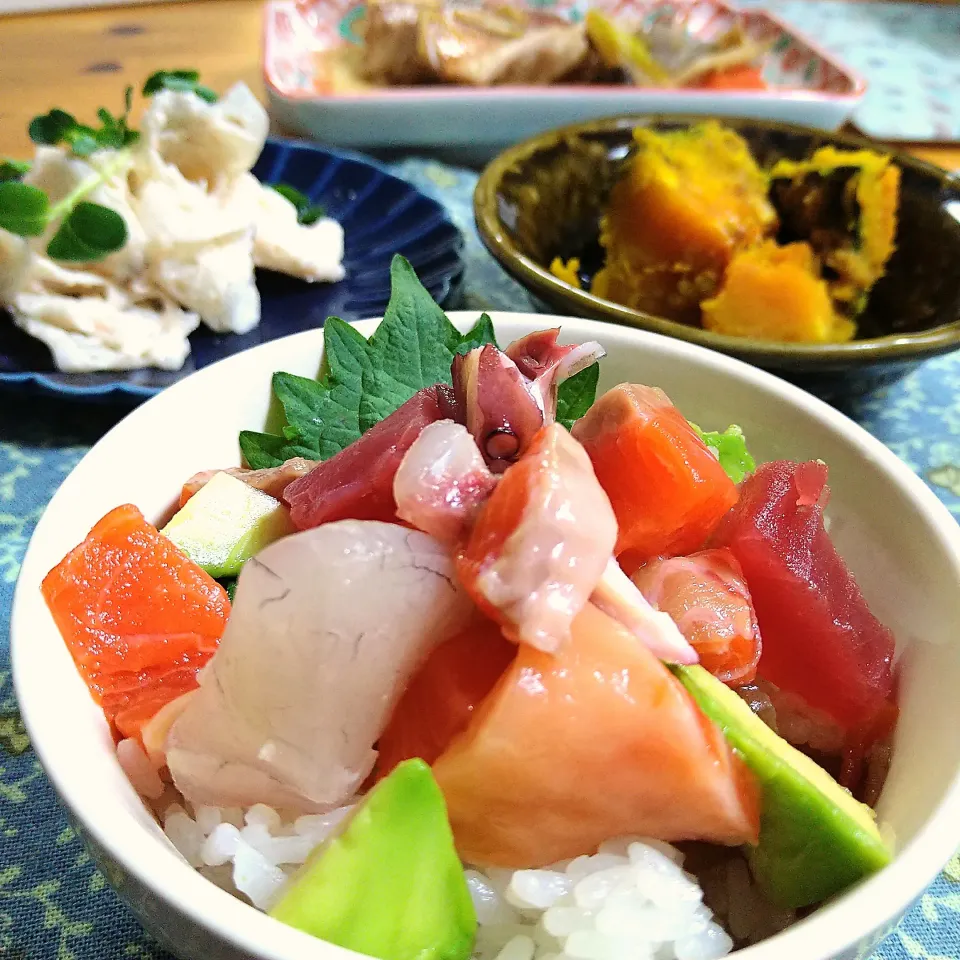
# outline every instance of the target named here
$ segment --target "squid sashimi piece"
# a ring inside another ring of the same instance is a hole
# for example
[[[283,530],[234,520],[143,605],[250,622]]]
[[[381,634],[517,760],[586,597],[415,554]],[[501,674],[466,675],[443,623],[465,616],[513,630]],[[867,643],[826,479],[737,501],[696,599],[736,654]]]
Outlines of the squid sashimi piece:
[[[487,467],[474,439],[464,426],[449,420],[442,420],[427,425],[405,454],[394,477],[393,489],[397,515],[400,519],[446,543],[456,543],[466,534],[480,508],[492,492],[497,480]]]
[[[296,457],[287,460],[277,467],[255,469],[239,468],[228,468],[224,470],[209,470],[200,472],[191,477],[182,487],[179,504],[180,508],[218,473],[225,472],[252,487],[278,499],[282,497],[287,487],[295,480],[307,474],[317,465],[317,461]]]
[[[736,557],[749,585],[763,639],[763,650],[757,667],[758,675],[785,691],[799,695],[808,705],[825,711],[847,729],[864,726],[883,713],[894,688],[892,665],[895,644],[891,631],[872,614],[856,582],[834,546],[824,525],[823,511],[829,493],[826,464],[818,462],[797,463],[780,460],[762,465],[741,485],[740,502],[718,528],[712,542],[728,548]]]
[[[737,501],[737,490],[717,459],[662,390],[639,385],[622,384],[605,393],[573,427],[573,434],[591,458],[596,475],[611,501],[620,528],[615,552],[628,574],[640,564],[657,556],[689,554],[701,548],[720,519]]]
[[[167,763],[179,790],[194,804],[249,806],[257,802],[302,811],[321,811],[351,798],[370,772],[377,756],[373,747],[413,674],[436,647],[457,633],[472,614],[473,608],[455,580],[453,564],[445,549],[428,535],[399,526],[371,521],[342,521],[293,535],[275,543],[247,562],[239,577],[233,611],[218,652],[200,678],[200,687],[172,726],[166,742]]]
[[[522,645],[513,664],[473,716],[467,729],[433,765],[436,778],[444,793],[459,853],[466,862],[515,868],[537,867],[594,851],[603,840],[630,833],[669,841],[700,840],[732,845],[757,842],[759,830],[759,793],[754,777],[727,744],[720,729],[704,716],[676,678],[622,626],[590,604],[574,619],[571,642],[553,655]]]
[[[378,754],[376,770],[378,778],[386,775],[399,763],[410,758],[420,758],[431,764],[443,753],[455,736],[465,730],[474,711],[490,692],[516,656],[517,646],[504,638],[498,624],[478,614],[462,631],[436,649],[416,674],[395,708],[388,724],[377,744]]]
[[[197,685],[197,673],[214,654],[231,610],[226,591],[146,520],[134,505],[123,505],[112,510],[96,524],[85,539],[45,576],[42,586],[43,597],[94,700],[101,705],[108,722],[125,737],[137,737],[143,725],[165,705]]]
[[[446,407],[441,385],[421,390],[399,408],[341,451],[286,487],[283,497],[290,507],[291,522],[300,530],[343,519],[394,521],[396,517],[393,489],[394,476],[404,455],[426,425],[446,417]]]
[[[482,509],[457,562],[458,576],[482,611],[500,623],[509,639],[548,651],[557,650],[569,637],[571,622],[593,593],[610,559],[617,532],[615,516],[584,451],[561,425],[553,424],[542,429],[521,461],[509,468]]]
[[[740,564],[728,549],[711,549],[688,556],[652,561],[639,569],[632,579],[653,607],[670,615],[684,636],[697,652],[702,666],[723,682],[731,686],[740,686],[753,681],[761,651],[761,636],[749,591]]]

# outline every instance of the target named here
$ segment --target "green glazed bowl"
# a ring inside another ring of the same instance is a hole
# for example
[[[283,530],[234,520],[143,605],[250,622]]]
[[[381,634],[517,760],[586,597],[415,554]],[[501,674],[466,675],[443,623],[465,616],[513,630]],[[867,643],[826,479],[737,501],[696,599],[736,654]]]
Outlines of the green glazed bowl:
[[[552,275],[548,267],[554,257],[580,257],[584,269],[591,274],[602,264],[603,252],[598,243],[599,221],[632,144],[632,129],[641,125],[664,131],[682,128],[708,118],[686,116],[621,116],[569,126],[531,138],[503,152],[486,167],[475,190],[474,203],[478,231],[489,251],[514,278],[558,312],[626,324],[707,346],[824,392],[863,390],[900,377],[919,361],[960,347],[960,178],[902,153],[893,156],[902,171],[897,247],[884,278],[873,288],[867,308],[858,321],[858,338],[850,342],[824,345],[784,343],[722,335],[635,310],[576,288]],[[723,123],[743,136],[760,164],[766,166],[780,158],[803,159],[825,144],[854,149],[878,147],[868,141],[775,122],[723,119]]]

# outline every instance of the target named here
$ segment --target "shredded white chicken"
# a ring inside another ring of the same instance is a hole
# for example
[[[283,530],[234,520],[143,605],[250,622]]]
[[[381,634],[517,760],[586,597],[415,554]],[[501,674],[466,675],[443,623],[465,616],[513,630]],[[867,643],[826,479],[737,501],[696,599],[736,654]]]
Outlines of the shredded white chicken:
[[[274,190],[265,187],[250,174],[239,179],[237,189],[245,198],[245,204],[254,210],[254,233],[253,256],[256,266],[294,276],[313,282],[320,281],[336,282],[344,278],[345,272],[342,265],[344,237],[342,227],[331,218],[323,218],[310,225],[300,225],[293,205]]]
[[[190,351],[188,336],[201,322],[218,333],[246,333],[259,323],[261,305],[253,270],[259,266],[311,281],[335,282],[343,278],[343,230],[335,221],[325,218],[310,226],[299,225],[295,207],[275,191],[261,185],[249,172],[263,149],[269,122],[264,108],[243,84],[237,84],[213,105],[189,91],[163,90],[154,95],[140,125],[141,140],[125,151],[102,150],[82,159],[58,147],[40,146],[25,182],[43,189],[53,206],[87,182],[101,180],[83,199],[116,210],[125,220],[128,236],[123,248],[97,262],[64,266],[50,260],[45,249],[61,223],[52,222],[43,236],[24,240],[0,229],[0,304],[8,307],[17,325],[49,346],[57,369],[73,372],[154,367],[179,370]]]
[[[452,558],[444,547],[426,534],[393,524],[353,520],[331,523],[284,538],[268,547],[245,565],[238,581],[235,602],[219,648],[200,676],[200,684],[175,720],[166,739],[166,760],[177,787],[191,803],[246,807],[259,802],[282,808],[311,812],[332,808],[354,794],[371,771],[376,755],[373,747],[412,675],[434,649],[463,627],[474,609],[455,579]]]
[[[243,175],[251,169],[259,156],[268,134],[269,120],[266,112],[246,85],[237,83],[213,105],[191,93],[163,90],[153,96],[150,107],[141,123],[141,134],[147,153],[176,168],[189,179],[213,187]]]

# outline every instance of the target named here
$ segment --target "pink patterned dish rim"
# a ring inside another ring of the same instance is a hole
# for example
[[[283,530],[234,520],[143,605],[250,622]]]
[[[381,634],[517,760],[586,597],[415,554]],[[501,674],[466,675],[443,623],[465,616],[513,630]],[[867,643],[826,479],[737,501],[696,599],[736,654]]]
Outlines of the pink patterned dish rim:
[[[684,18],[691,33],[706,42],[728,30],[739,16],[750,38],[773,44],[762,69],[769,90],[716,90],[685,88],[668,91],[693,103],[700,99],[719,97],[752,101],[800,100],[855,104],[866,92],[866,81],[814,42],[771,13],[757,8],[739,9],[717,0],[539,0],[526,5],[578,19],[589,5],[611,14],[640,13],[651,19]],[[341,44],[360,42],[352,29],[364,6],[355,0],[269,0],[265,7],[263,64],[266,83],[284,100],[323,100],[341,103],[366,100],[447,99],[465,95],[501,97],[506,93],[535,100],[591,93],[640,92],[640,87],[588,85],[519,86],[478,88],[457,86],[378,87],[348,92],[332,92],[323,70],[324,59]]]

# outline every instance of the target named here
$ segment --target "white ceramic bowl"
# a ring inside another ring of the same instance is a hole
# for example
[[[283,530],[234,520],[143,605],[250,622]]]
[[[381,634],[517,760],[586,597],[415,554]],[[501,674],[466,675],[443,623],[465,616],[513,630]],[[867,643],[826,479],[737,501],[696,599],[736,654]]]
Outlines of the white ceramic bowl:
[[[610,353],[602,365],[602,387],[628,380],[661,385],[686,415],[709,430],[740,422],[758,460],[822,458],[830,465],[832,534],[874,610],[896,633],[903,653],[902,710],[892,769],[879,806],[880,819],[896,832],[900,850],[891,866],[777,937],[737,954],[741,960],[848,960],[865,955],[929,884],[960,842],[960,638],[960,528],[923,482],[876,440],[833,409],[766,373],[699,347],[633,329],[581,320],[499,313],[493,317],[502,343],[537,328],[561,324],[565,341],[600,340]],[[86,692],[40,595],[40,580],[109,508],[133,501],[152,519],[170,509],[184,479],[198,470],[238,463],[237,431],[262,428],[268,407],[271,373],[280,369],[311,377],[318,372],[323,332],[311,331],[254,348],[196,373],[140,407],[103,438],[65,481],[41,519],[27,553],[17,589],[12,620],[12,661],[23,717],[41,761],[108,877],[151,932],[181,957],[199,960],[328,960],[357,956],[281,925],[207,882],[176,853],[120,772],[104,720]],[[452,315],[465,328],[474,315]],[[371,334],[376,322],[367,322],[361,332]]]

